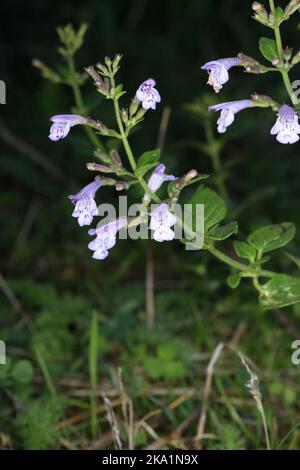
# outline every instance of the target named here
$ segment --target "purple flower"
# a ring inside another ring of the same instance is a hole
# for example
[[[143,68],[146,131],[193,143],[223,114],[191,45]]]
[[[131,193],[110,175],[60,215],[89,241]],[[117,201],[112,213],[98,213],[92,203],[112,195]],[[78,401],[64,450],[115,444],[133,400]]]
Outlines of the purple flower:
[[[70,195],[69,198],[75,206],[72,216],[78,218],[78,222],[80,226],[89,225],[91,224],[94,216],[98,215],[98,209],[96,203],[94,199],[96,191],[100,188],[102,182],[95,181],[82,188],[80,192],[74,195]]]
[[[125,218],[121,219],[121,218],[112,221],[95,229],[90,229],[88,233],[91,235],[96,235],[95,239],[89,243],[88,248],[93,251],[93,258],[103,260],[108,256],[109,252],[108,250],[112,248],[116,243],[116,236],[117,232],[127,224],[127,220]]]
[[[233,122],[235,118],[235,114],[246,108],[254,106],[252,100],[247,99],[243,100],[230,102],[227,102],[211,106],[208,109],[211,111],[221,111],[220,117],[217,122],[218,128],[218,133],[225,133],[227,129]]]
[[[298,122],[298,118],[297,114],[293,108],[287,105],[282,105],[279,110],[276,122],[270,131],[271,135],[277,135],[276,140],[283,144],[291,144],[296,142],[299,140],[300,128]]]
[[[148,183],[148,187],[153,193],[157,191],[163,183],[165,181],[173,181],[177,178],[176,177],[172,175],[166,175],[165,173],[165,169],[166,169],[164,164],[159,164],[155,169],[149,179]],[[150,198],[147,192],[144,196],[144,201],[149,201]]]
[[[147,110],[151,108],[152,109],[156,109],[156,103],[160,103],[161,102],[161,98],[159,92],[154,88],[156,84],[155,80],[150,78],[142,83],[139,87],[136,93],[136,98],[142,103],[142,107]]]
[[[68,134],[72,126],[80,124],[85,124],[87,120],[83,117],[79,115],[71,114],[64,115],[56,115],[51,117],[50,119],[53,123],[51,127],[49,136],[50,140],[55,141],[65,138]]]
[[[212,61],[205,64],[201,67],[204,70],[208,71],[209,75],[208,81],[207,83],[212,86],[215,92],[218,93],[224,84],[229,80],[229,76],[228,71],[231,67],[236,66],[240,64],[240,59],[236,57],[232,58],[220,59]]]
[[[174,231],[170,229],[175,224],[177,220],[175,216],[169,211],[169,207],[167,203],[162,203],[154,209],[151,213],[151,218],[150,227],[153,231],[153,237],[157,242],[170,241],[174,239],[175,235]]]

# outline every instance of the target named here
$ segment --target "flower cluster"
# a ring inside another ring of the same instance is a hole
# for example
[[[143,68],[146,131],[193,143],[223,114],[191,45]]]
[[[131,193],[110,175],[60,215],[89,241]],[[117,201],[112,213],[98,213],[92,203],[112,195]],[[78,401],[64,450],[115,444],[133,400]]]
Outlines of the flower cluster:
[[[285,104],[280,105],[268,97],[263,97],[262,102],[253,99],[245,99],[236,101],[226,102],[211,106],[207,109],[211,111],[221,111],[220,116],[217,122],[217,128],[219,133],[225,133],[227,129],[235,120],[235,114],[246,108],[257,106],[267,107],[271,106],[274,111],[278,111],[278,117],[275,124],[270,131],[271,135],[276,135],[277,141],[283,144],[292,144],[299,140],[299,131],[298,116],[296,110],[292,107]],[[243,66],[248,73],[265,73],[269,69],[259,64],[256,60],[241,53],[237,57],[214,60],[203,65],[202,69],[207,71],[209,74],[208,84],[212,86],[215,92],[219,93],[223,86],[229,79],[229,69],[235,66]],[[284,54],[287,62],[291,59],[291,50],[290,49]],[[279,67],[280,63],[279,58],[275,57],[272,63]],[[258,3],[255,1],[254,9],[256,12]]]
[[[128,189],[128,181],[122,181],[104,177],[96,177],[94,181],[86,185],[76,194],[69,196],[70,201],[75,205],[72,216],[78,219],[78,223],[81,227],[91,225],[94,217],[98,215],[98,209],[95,199],[96,194],[100,187],[108,184],[115,185],[116,190]],[[88,244],[88,248],[93,251],[93,259],[103,260],[107,257],[111,248],[115,246],[118,232],[129,224],[127,217],[121,217],[110,221],[88,231],[89,235],[96,237]],[[121,111],[121,117],[128,128],[132,125],[128,120],[136,115],[135,122],[139,121],[139,105],[144,110],[141,114],[150,109],[156,109],[156,104],[161,101],[160,95],[155,87],[156,83],[154,79],[148,79],[141,84],[137,90],[130,109]],[[175,234],[172,228],[176,222],[176,218],[171,212],[168,202],[162,202],[151,211],[149,209],[150,221],[149,227],[153,232],[153,239],[159,242],[174,240]],[[72,127],[79,124],[91,126],[104,135],[109,135],[109,131],[103,123],[74,114],[52,116],[50,119],[53,123],[50,130],[49,138],[53,141],[65,138]],[[112,150],[110,157],[98,150],[95,154],[106,164],[91,163],[87,164],[88,170],[109,173],[113,172],[119,175],[131,175],[124,167],[117,151]],[[149,191],[144,193],[143,204],[147,209],[152,195],[155,194],[164,182],[176,181],[176,176],[166,174],[166,168],[164,164],[157,164],[150,177],[147,184]],[[106,82],[105,86],[101,78],[92,66],[86,69],[94,80],[96,85],[101,93],[109,95],[110,89]]]

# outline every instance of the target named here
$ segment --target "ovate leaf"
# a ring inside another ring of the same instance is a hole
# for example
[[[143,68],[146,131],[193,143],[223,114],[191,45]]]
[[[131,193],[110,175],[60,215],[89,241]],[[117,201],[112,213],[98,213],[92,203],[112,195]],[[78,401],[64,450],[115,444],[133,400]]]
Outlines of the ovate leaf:
[[[282,247],[286,245],[294,238],[296,230],[294,224],[286,222],[281,224],[275,225],[269,225],[258,229],[253,232],[249,235],[247,239],[249,243],[263,254],[274,250]]]
[[[238,232],[238,226],[237,222],[233,221],[232,221],[222,226],[217,225],[210,230],[209,229],[208,235],[207,233],[208,238],[215,240],[224,240],[231,236],[233,234],[239,233]]]
[[[227,213],[227,209],[224,201],[217,193],[210,189],[202,185],[196,191],[190,200],[189,203],[194,205],[199,204],[204,204],[204,228],[206,234],[212,226],[213,227],[217,224],[224,219]]]
[[[300,279],[290,277],[284,274],[276,274],[271,280],[264,284],[263,289],[260,295],[260,302],[264,309],[280,308],[287,306],[300,302]]]
[[[227,284],[230,288],[235,289],[240,284],[241,278],[240,274],[238,273],[230,275],[227,278]]]
[[[260,51],[265,58],[271,62],[273,62],[272,61],[274,57],[278,57],[278,53],[276,44],[275,40],[264,37],[261,37],[259,41],[259,47]]]
[[[233,242],[235,253],[236,251],[237,256],[238,256],[243,259],[246,259],[251,262],[254,262],[256,257],[256,250],[253,246],[246,242],[240,241],[235,241]]]
[[[149,151],[143,153],[139,158],[137,164],[137,173],[141,176],[145,175],[149,170],[155,166],[156,166],[159,161],[160,157],[160,149],[157,149]]]
[[[276,17],[279,22],[281,22],[282,18],[283,20],[284,15],[284,11],[279,5],[276,9]]]

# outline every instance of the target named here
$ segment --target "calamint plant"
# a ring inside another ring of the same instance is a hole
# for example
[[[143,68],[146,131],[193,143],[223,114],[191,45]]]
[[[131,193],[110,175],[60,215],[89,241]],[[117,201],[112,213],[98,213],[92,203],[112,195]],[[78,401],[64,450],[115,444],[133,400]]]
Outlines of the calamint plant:
[[[49,138],[55,142],[66,138],[74,126],[81,125],[95,148],[94,154],[96,161],[87,163],[87,169],[98,176],[77,193],[68,197],[74,206],[72,214],[81,227],[90,226],[99,214],[96,199],[104,186],[114,187],[117,193],[129,191],[132,186],[138,185],[142,188],[143,196],[139,202],[140,212],[137,216],[122,216],[102,221],[94,228],[90,228],[88,234],[95,237],[88,246],[96,260],[104,260],[115,245],[119,234],[124,230],[139,226],[150,220],[149,227],[156,242],[166,242],[179,238],[183,244],[204,249],[230,268],[227,283],[230,288],[237,288],[243,279],[250,279],[254,287],[258,292],[261,305],[267,309],[283,307],[300,302],[300,278],[274,271],[264,266],[272,261],[271,255],[274,251],[286,246],[295,236],[295,224],[286,221],[276,224],[259,227],[244,240],[235,239],[229,255],[218,247],[221,243],[238,233],[238,223],[232,219],[230,198],[224,182],[220,177],[221,165],[219,152],[224,142],[216,142],[203,107],[200,113],[208,142],[200,147],[211,157],[216,176],[216,183],[221,195],[202,183],[208,176],[191,169],[183,176],[170,175],[161,159],[160,149],[146,151],[136,159],[131,143],[132,131],[138,130],[149,112],[154,112],[163,100],[155,80],[150,77],[137,86],[135,94],[124,108],[120,104],[126,93],[117,78],[122,56],[118,54],[113,58],[105,58],[104,62],[86,67],[84,73],[79,73],[75,67],[74,55],[82,45],[86,29],[84,24],[77,32],[69,25],[58,30],[61,45],[59,52],[67,66],[57,71],[37,60],[33,63],[42,73],[43,77],[57,84],[69,86],[73,91],[75,106],[71,113],[52,116]],[[287,94],[287,103],[279,103],[272,97],[255,93],[250,97],[209,106],[209,111],[221,112],[216,125],[219,133],[224,134],[240,111],[252,108],[268,108],[276,113],[276,120],[270,132],[281,144],[294,143],[299,140],[300,128],[298,121],[299,106],[289,74],[293,67],[300,62],[300,51],[293,55],[292,49],[283,46],[280,29],[281,25],[300,9],[300,0],[291,0],[284,9],[274,6],[274,0],[269,0],[269,11],[258,2],[253,2],[254,19],[274,32],[275,39],[263,37],[259,42],[260,52],[270,64],[265,65],[241,52],[235,57],[210,61],[201,67],[209,74],[208,83],[219,94],[237,67],[241,67],[248,73],[262,74],[274,72],[281,75]],[[97,92],[111,102],[114,111],[116,126],[112,129],[103,122],[89,117],[90,110],[82,99],[81,88],[87,78],[91,79]],[[201,181],[188,203],[192,210],[192,215],[187,224],[181,212],[176,210],[184,188]],[[196,213],[199,206],[204,207],[203,225],[197,223]],[[299,269],[300,260],[291,253],[286,253]],[[176,237],[176,225],[184,229],[180,237]],[[168,190],[161,194],[163,187]]]
[[[246,73],[263,74],[273,72],[280,73],[290,101],[293,106],[279,103],[269,96],[261,96],[255,93],[248,99],[223,103],[209,107],[209,111],[221,111],[217,124],[219,133],[225,133],[228,127],[234,122],[236,114],[244,109],[252,107],[261,107],[270,108],[277,113],[276,122],[270,131],[271,135],[276,135],[276,140],[282,144],[293,144],[299,140],[300,128],[298,121],[299,102],[293,88],[289,75],[290,70],[300,61],[300,51],[293,55],[293,49],[287,47],[283,48],[280,27],[294,13],[300,8],[300,2],[296,0],[290,1],[284,10],[280,7],[275,8],[274,0],[269,0],[270,12],[259,2],[253,2],[252,6],[255,20],[274,31],[275,39],[262,37],[259,42],[259,47],[262,54],[267,61],[271,62],[271,65],[264,65],[257,60],[240,52],[236,57],[214,60],[203,65],[202,69],[209,73],[208,84],[212,86],[215,92],[219,93],[225,83],[229,82],[229,70],[233,67],[242,67]]]

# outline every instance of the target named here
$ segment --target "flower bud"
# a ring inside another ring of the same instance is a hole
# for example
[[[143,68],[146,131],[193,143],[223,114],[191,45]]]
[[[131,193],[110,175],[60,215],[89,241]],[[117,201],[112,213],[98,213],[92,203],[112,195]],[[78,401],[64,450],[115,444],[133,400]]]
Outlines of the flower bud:
[[[96,176],[95,181],[97,181],[101,182],[101,185],[112,186],[114,186],[116,184],[116,180],[108,177],[100,176]]]
[[[128,123],[128,110],[123,108],[121,111],[121,115],[122,119],[125,124]]]
[[[109,130],[106,125],[102,122],[98,120],[97,121],[89,117],[88,116],[86,124],[98,131],[103,135],[109,135]]]
[[[101,85],[99,84],[103,83],[101,78],[100,76],[94,68],[93,66],[89,66],[85,68],[85,71],[92,77],[95,82],[96,85]]]
[[[128,188],[128,184],[126,182],[122,181],[117,181],[115,184],[115,189],[118,191],[127,190]]]
[[[94,81],[96,86],[102,94],[107,95],[107,94],[109,90],[104,82],[93,66],[88,66],[90,67],[85,68],[86,72],[92,77]]]
[[[294,56],[292,59],[291,63],[293,64],[291,65],[295,65],[300,62],[300,51],[298,51]]]
[[[116,165],[121,166],[122,164],[122,162],[119,154],[116,150],[112,150],[111,153],[111,159]]]
[[[280,59],[278,57],[274,57],[272,60],[272,65],[276,66],[280,63]]]
[[[130,117],[134,116],[136,113],[139,107],[140,103],[140,102],[137,98],[133,98],[133,99],[130,106],[129,111]]]
[[[269,20],[269,24],[270,26],[274,26],[276,21],[276,16],[272,13],[270,13],[268,18]]]
[[[139,120],[143,118],[147,111],[147,109],[141,108],[140,108],[135,117],[137,121],[138,120]]]
[[[112,62],[110,58],[109,57],[105,57],[105,63],[108,68],[112,65]]]
[[[111,163],[111,159],[110,156],[109,156],[104,153],[99,149],[97,149],[94,153],[95,156],[105,163]]]
[[[284,17],[287,18],[291,15],[298,9],[300,9],[300,0],[291,0],[287,6],[285,8],[284,13]]]
[[[100,164],[92,162],[86,164],[88,170],[92,171],[96,171],[104,173],[111,173],[112,171],[112,169],[105,165]]]
[[[292,56],[293,49],[288,47],[287,47],[283,50],[284,58],[286,61],[290,61],[290,60]]]
[[[106,67],[102,64],[101,63],[97,63],[96,66],[100,71],[100,73],[102,73],[104,75],[108,75],[108,71],[107,67]]]
[[[112,64],[112,66],[115,73],[119,68],[119,64],[122,58],[122,55],[120,54],[116,54]]]
[[[263,5],[261,3],[254,1],[252,4],[252,10],[256,12],[257,13],[263,9]]]
[[[264,24],[267,24],[269,19],[268,14],[264,7],[261,3],[255,1],[255,2],[252,3],[252,9],[255,13],[254,18],[258,21]]]
[[[244,67],[246,72],[251,73],[257,73],[255,74],[263,73],[266,71],[266,67],[262,65],[256,60],[246,55],[241,52],[241,53],[237,54],[240,61],[240,65]]]
[[[197,170],[193,169],[189,171],[184,177],[185,184],[186,183],[190,181],[195,178],[198,174]]]
[[[264,95],[260,95],[256,93],[254,93],[251,95],[252,101],[254,106],[261,107],[270,107],[273,109],[278,109],[278,103],[274,101],[271,97]]]

